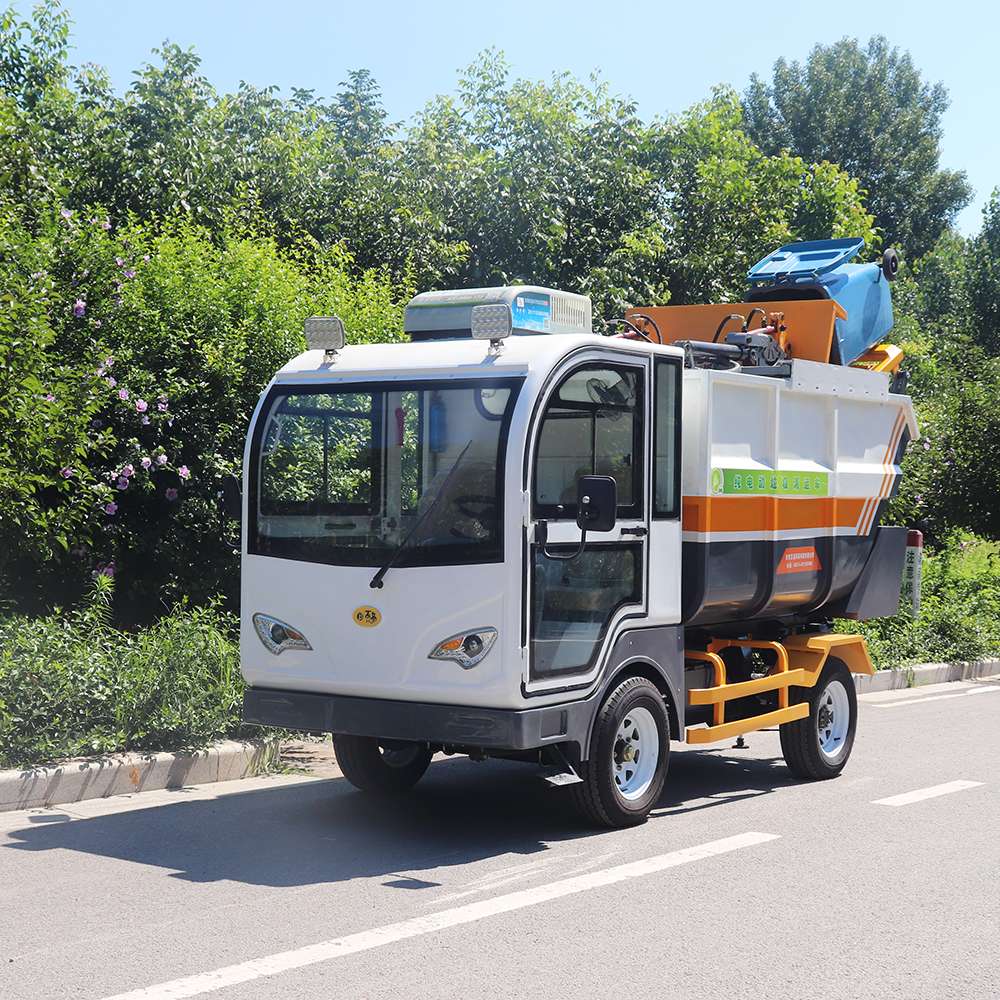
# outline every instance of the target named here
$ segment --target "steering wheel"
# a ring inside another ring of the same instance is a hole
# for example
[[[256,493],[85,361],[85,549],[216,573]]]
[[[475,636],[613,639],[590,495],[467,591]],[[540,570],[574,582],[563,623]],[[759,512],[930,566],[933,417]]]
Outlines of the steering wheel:
[[[455,508],[467,518],[482,523],[483,519],[494,516],[497,511],[497,500],[495,496],[483,494],[466,494],[455,497],[453,503]]]

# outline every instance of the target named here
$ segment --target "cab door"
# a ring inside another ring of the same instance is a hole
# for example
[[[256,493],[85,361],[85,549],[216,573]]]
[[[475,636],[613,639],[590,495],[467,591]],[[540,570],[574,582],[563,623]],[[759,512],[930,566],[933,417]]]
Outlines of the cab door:
[[[536,692],[586,686],[598,675],[604,655],[623,621],[647,615],[650,497],[649,358],[603,354],[592,359],[575,361],[559,371],[544,401],[532,433],[529,461],[530,521],[527,538],[525,624],[527,652],[526,692]],[[559,558],[575,553],[582,534],[576,523],[577,481],[584,475],[612,476],[617,486],[616,525],[609,533],[588,533],[585,548],[572,559]]]

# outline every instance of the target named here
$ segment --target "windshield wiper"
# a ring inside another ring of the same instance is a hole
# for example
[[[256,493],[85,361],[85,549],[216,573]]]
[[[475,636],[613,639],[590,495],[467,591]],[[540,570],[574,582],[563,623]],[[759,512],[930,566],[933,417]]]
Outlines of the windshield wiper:
[[[392,555],[386,563],[382,565],[370,581],[370,588],[375,589],[381,589],[385,575],[396,563],[400,556],[436,507],[441,498],[445,495],[447,487],[472,443],[471,438],[458,456],[434,497],[414,524],[410,531],[394,551]]]

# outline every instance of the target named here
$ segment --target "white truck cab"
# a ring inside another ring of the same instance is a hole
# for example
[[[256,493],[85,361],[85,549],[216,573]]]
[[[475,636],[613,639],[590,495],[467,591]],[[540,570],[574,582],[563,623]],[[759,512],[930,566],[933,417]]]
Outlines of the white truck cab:
[[[406,309],[409,342],[345,347],[337,323],[314,324],[320,344],[284,366],[261,396],[247,439],[243,490],[241,667],[248,686],[244,717],[251,723],[334,733],[338,759],[348,779],[364,789],[385,792],[409,788],[424,772],[434,751],[508,757],[544,764],[552,784],[568,784],[594,821],[616,826],[642,821],[662,792],[670,740],[707,732],[716,739],[782,721],[794,725],[813,711],[807,696],[833,662],[868,669],[856,655],[857,639],[815,627],[817,608],[849,600],[870,562],[877,529],[861,545],[838,544],[833,524],[782,531],[762,526],[765,539],[746,527],[719,543],[720,526],[700,534],[682,508],[682,495],[712,497],[711,480],[734,436],[748,442],[762,436],[753,427],[774,428],[778,396],[813,398],[825,414],[868,403],[869,434],[883,452],[905,397],[892,399],[881,375],[840,368],[855,389],[795,385],[805,371],[773,376],[684,366],[691,349],[635,335],[603,338],[591,331],[590,301],[581,296],[528,286],[418,295]],[[842,712],[828,769],[842,768],[853,738],[853,686],[839,685],[829,699],[824,724]],[[837,476],[838,445],[824,437],[820,471],[814,454],[803,460],[833,497],[828,480]],[[751,448],[726,463],[769,470],[782,468],[781,441],[772,455]],[[711,414],[745,404],[747,426],[710,430]],[[808,568],[775,576],[786,549],[812,547]],[[718,583],[706,598],[704,582],[684,582],[684,558]],[[855,639],[845,654],[827,664],[835,639]],[[779,639],[799,643],[801,664],[790,662]],[[692,700],[690,691],[723,691],[719,701]],[[752,667],[754,643],[774,665]],[[682,426],[690,425],[691,455],[682,456]],[[885,478],[886,461],[860,472]],[[685,607],[685,590],[694,587],[696,606]]]

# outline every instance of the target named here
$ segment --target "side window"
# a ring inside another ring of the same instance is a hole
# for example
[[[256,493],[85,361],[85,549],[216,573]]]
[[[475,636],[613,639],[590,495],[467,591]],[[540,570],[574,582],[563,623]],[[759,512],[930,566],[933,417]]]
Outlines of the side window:
[[[548,403],[542,421],[536,455],[533,498],[536,515],[556,519],[574,519],[577,482],[580,476],[593,474],[613,476],[617,483],[619,519],[641,515],[642,400],[641,396],[642,374],[639,369],[595,364],[579,368],[566,377]]]
[[[654,399],[654,496],[653,515],[660,518],[677,518],[680,511],[680,487],[681,365],[675,361],[657,360],[654,373],[655,380]]]

